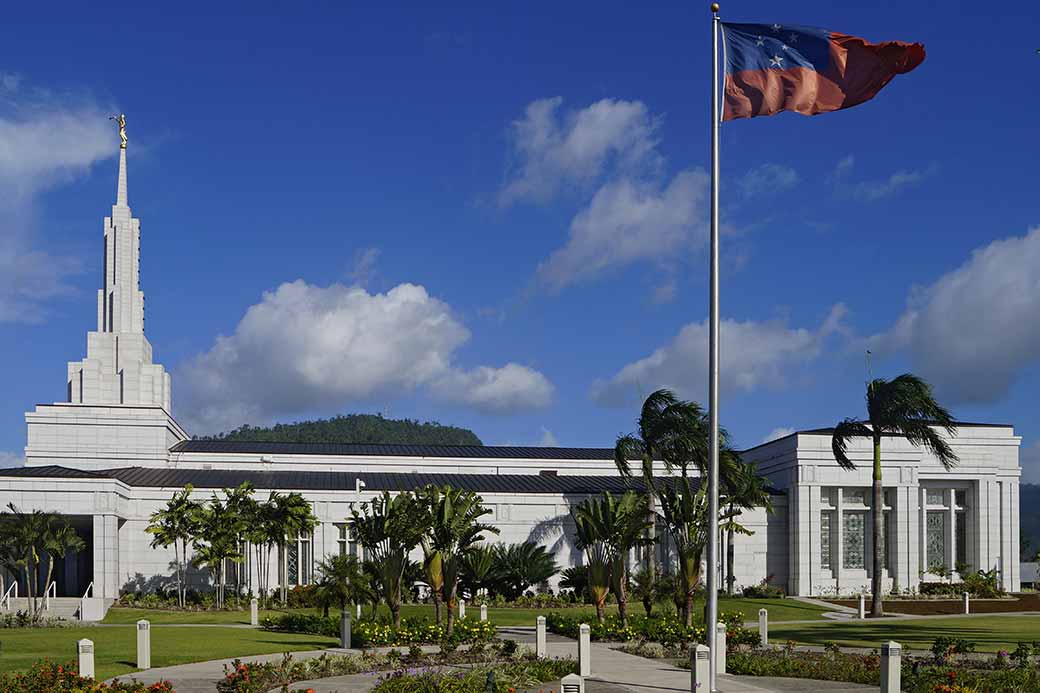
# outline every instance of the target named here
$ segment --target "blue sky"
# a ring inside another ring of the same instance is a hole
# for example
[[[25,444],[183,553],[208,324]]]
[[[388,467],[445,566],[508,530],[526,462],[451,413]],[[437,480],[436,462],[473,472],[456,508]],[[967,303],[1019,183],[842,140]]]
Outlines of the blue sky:
[[[338,4],[155,7],[69,4],[62,9],[11,6],[0,35],[0,375],[0,450],[15,461],[25,443],[24,410],[64,396],[65,361],[83,358],[102,259],[102,218],[114,200],[117,136],[106,115],[123,110],[129,122],[129,202],[142,223],[142,286],[155,358],[173,372],[174,414],[192,429],[371,410],[471,427],[488,443],[606,446],[631,427],[640,394],[663,385],[703,402],[707,313],[706,253],[710,20],[705,5],[596,2],[348,7]],[[791,114],[727,123],[723,129],[723,421],[741,446],[755,445],[779,430],[821,426],[862,412],[865,348],[873,349],[876,376],[912,369],[930,379],[947,405],[962,419],[1014,423],[1022,436],[1026,477],[1040,481],[1040,425],[1034,417],[1040,355],[1040,239],[1035,146],[1040,74],[1035,7],[1024,1],[988,8],[977,3],[840,3],[807,1],[782,7],[762,1],[723,6],[724,19],[818,25],[871,39],[923,41],[929,58],[862,107],[811,118]]]

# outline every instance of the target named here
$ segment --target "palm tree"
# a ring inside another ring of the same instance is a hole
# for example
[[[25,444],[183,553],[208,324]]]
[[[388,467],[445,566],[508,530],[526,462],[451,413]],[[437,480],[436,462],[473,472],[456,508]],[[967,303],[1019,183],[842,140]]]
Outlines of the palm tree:
[[[238,525],[235,539],[236,549],[242,555],[240,560],[244,562],[248,551],[245,545],[247,532],[255,512],[256,502],[253,497],[254,491],[254,485],[248,480],[233,489],[227,488],[223,489],[226,510],[236,519]],[[241,581],[241,570],[234,570],[234,593],[237,600],[241,595],[242,588]]]
[[[843,469],[852,470],[857,467],[847,454],[849,442],[855,438],[869,438],[873,443],[872,524],[873,549],[872,594],[871,616],[882,617],[882,587],[881,578],[883,527],[883,497],[881,453],[883,435],[895,435],[906,438],[913,445],[922,446],[931,451],[943,466],[949,471],[959,459],[937,429],[943,429],[950,437],[956,434],[955,421],[947,410],[938,404],[928,383],[914,374],[906,373],[891,380],[877,378],[868,383],[866,395],[868,420],[845,419],[834,428],[832,435],[832,452],[837,462]]]
[[[241,551],[240,538],[244,525],[244,518],[232,510],[214,494],[209,504],[201,507],[197,514],[197,534],[193,542],[195,553],[195,564],[209,568],[212,575],[216,594],[216,608],[224,608],[225,568],[228,561],[239,562],[243,559]]]
[[[300,534],[309,534],[319,522],[314,515],[310,503],[298,492],[282,494],[273,491],[268,502],[270,506],[269,515],[274,542],[278,548],[278,568],[281,603],[284,607],[287,601],[288,585],[286,566],[286,549],[288,541],[296,541]]]
[[[438,557],[427,570],[427,576],[439,562],[440,574],[438,581],[434,575],[435,582],[440,582],[442,595],[448,608],[446,634],[450,637],[453,632],[457,591],[461,567],[460,563],[462,556],[480,543],[485,532],[498,534],[500,529],[479,521],[481,517],[491,513],[491,509],[484,506],[482,497],[471,491],[453,488],[446,485],[442,487],[428,486],[418,493],[419,501],[427,508],[429,525],[422,539],[424,554]],[[436,601],[438,621],[440,603]]]
[[[587,576],[587,588],[590,599],[595,607],[598,621],[602,623],[605,617],[604,610],[605,601],[610,587],[610,560],[609,551],[605,541],[592,519],[584,515],[579,515],[575,512],[573,516],[575,527],[575,545],[585,553]]]
[[[181,607],[186,606],[186,586],[187,550],[188,544],[196,534],[199,503],[191,499],[193,488],[189,483],[179,492],[175,493],[165,507],[152,514],[145,531],[153,535],[151,548],[166,548],[173,545],[175,553],[175,561],[178,591],[178,600]]]
[[[639,460],[645,491],[648,523],[646,547],[645,568],[652,576],[657,572],[653,548],[656,544],[656,486],[654,479],[653,463],[655,459],[662,460],[670,470],[676,462],[680,463],[684,476],[687,468],[682,463],[696,447],[699,441],[698,428],[703,413],[698,404],[678,399],[674,393],[666,389],[659,389],[648,396],[642,406],[636,433],[621,436],[616,440],[614,458],[619,473],[628,479],[634,475],[629,460]]]
[[[545,582],[559,571],[555,558],[541,545],[529,541],[510,544],[498,544],[494,546],[495,574],[497,589],[508,599],[517,599],[529,586],[538,585]]]
[[[55,515],[43,538],[43,547],[48,555],[48,567],[44,584],[44,590],[48,589],[50,585],[56,557],[64,559],[68,552],[77,553],[86,548],[86,542],[80,537],[67,519]]]
[[[729,468],[726,475],[720,474],[723,494],[722,504],[726,508],[720,520],[720,530],[727,533],[726,580],[726,590],[731,596],[734,592],[735,578],[734,567],[735,551],[734,542],[736,533],[751,534],[734,520],[744,511],[757,507],[762,507],[770,514],[773,510],[770,494],[764,478],[758,475],[755,464],[738,462]]]
[[[473,597],[481,590],[490,591],[499,579],[495,547],[487,545],[477,545],[463,555],[460,564],[460,586]]]
[[[627,559],[631,549],[644,545],[650,540],[646,534],[651,523],[647,516],[645,499],[631,490],[618,497],[606,491],[601,496],[587,499],[578,505],[575,511],[575,523],[581,522],[584,526],[583,536],[579,539],[584,543],[592,535],[605,546],[609,570],[610,587],[617,599],[619,612],[623,628],[628,626],[627,597],[627,586],[628,582]]]
[[[0,541],[3,545],[6,563],[16,575],[21,570],[25,581],[31,619],[35,622],[39,616],[39,606],[37,600],[40,595],[39,584],[39,574],[40,556],[48,529],[53,521],[53,515],[39,510],[24,514],[12,503],[8,503],[9,514],[4,512],[2,525],[0,525]]]
[[[258,597],[265,605],[270,597],[269,583],[270,579],[270,552],[277,536],[271,512],[272,508],[270,500],[262,502],[250,498],[241,502],[240,511],[244,519],[245,527],[243,533],[243,537],[254,550],[257,580],[256,588]],[[272,492],[272,496],[276,496],[278,492]]]
[[[367,592],[365,583],[367,579],[356,557],[349,555],[337,555],[328,557],[317,566],[320,578],[317,584],[317,600],[322,604],[324,616],[328,616],[329,605],[335,602],[340,608],[342,614],[346,612],[348,604],[361,601]]]
[[[701,576],[701,557],[708,538],[708,502],[704,485],[694,492],[688,479],[683,478],[673,485],[661,487],[661,508],[664,519],[674,544],[678,560],[678,567],[675,589],[681,600],[681,614],[685,625],[690,627],[692,620],[693,599]]]
[[[383,598],[391,611],[395,628],[400,628],[401,586],[405,570],[409,564],[408,553],[417,547],[428,529],[425,523],[429,515],[428,510],[409,492],[404,492],[392,497],[385,490],[380,496],[360,504],[360,510],[352,508],[352,522],[359,542],[364,548]]]

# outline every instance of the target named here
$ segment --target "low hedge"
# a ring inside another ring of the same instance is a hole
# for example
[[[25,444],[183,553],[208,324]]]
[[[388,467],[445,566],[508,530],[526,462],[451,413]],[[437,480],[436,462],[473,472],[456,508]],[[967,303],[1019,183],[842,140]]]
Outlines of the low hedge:
[[[401,669],[388,674],[379,679],[372,693],[414,693],[418,691],[436,691],[440,693],[483,693],[490,691],[501,693],[532,687],[577,672],[577,662],[572,659],[532,659],[512,663],[480,667],[465,671],[445,671],[437,669]]]
[[[394,629],[392,622],[383,620],[377,621],[367,620],[355,621],[352,625],[351,646],[357,648],[400,646],[415,644],[438,644],[445,640],[445,627],[425,618],[403,618],[400,629]],[[262,618],[261,627],[266,630],[320,635],[336,638],[340,636],[340,619],[338,615],[326,617],[306,614],[289,613],[278,616]],[[455,620],[452,644],[470,644],[478,642],[489,642],[496,634],[494,623],[466,617]]]
[[[623,627],[619,616],[614,615],[606,617],[603,621],[550,612],[546,617],[547,628],[550,632],[576,639],[581,624],[587,622],[590,627],[590,639],[600,641],[625,642],[639,639],[661,643],[666,646],[687,642],[707,642],[705,635],[706,628],[704,624],[697,624],[687,627],[675,615],[663,614],[650,616],[636,615],[629,616],[629,626]],[[743,627],[743,615],[738,613],[722,614],[720,621],[727,625],[727,645],[732,648],[741,645],[756,647],[761,643],[758,632]]]
[[[91,678],[80,677],[75,662],[59,663],[44,659],[34,663],[27,672],[0,674],[0,691],[7,693],[175,693],[171,683],[167,681],[161,681],[149,685],[133,680],[128,682],[116,681],[109,684],[98,682]]]

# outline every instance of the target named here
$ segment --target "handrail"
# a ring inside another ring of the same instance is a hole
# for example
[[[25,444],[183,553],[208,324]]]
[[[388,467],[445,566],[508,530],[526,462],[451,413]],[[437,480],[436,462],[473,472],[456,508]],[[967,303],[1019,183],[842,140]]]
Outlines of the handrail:
[[[11,593],[13,589],[13,596],[16,600],[18,597],[18,582],[15,580],[0,599],[0,606],[6,610],[10,610]]]
[[[88,598],[93,595],[94,582],[92,580],[87,587],[82,597],[84,599]]]
[[[44,611],[50,611],[50,605],[51,593],[53,592],[54,598],[57,598],[56,589],[56,581],[52,581],[47,587],[44,594]]]

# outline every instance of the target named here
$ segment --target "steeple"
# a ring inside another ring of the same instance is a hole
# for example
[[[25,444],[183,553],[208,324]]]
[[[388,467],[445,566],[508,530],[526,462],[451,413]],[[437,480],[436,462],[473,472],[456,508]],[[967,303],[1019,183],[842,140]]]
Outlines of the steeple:
[[[97,295],[97,330],[89,333],[87,357],[84,361],[69,363],[69,402],[103,404],[156,404],[170,409],[170,377],[160,365],[152,363],[152,347],[144,335],[144,296],[140,288],[140,221],[132,216],[127,197],[127,169],[125,115],[111,118],[118,123],[121,137],[116,201],[111,210],[111,216],[104,218],[104,241],[103,284]]]

